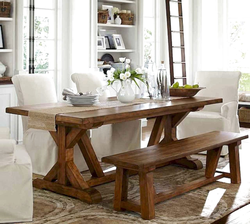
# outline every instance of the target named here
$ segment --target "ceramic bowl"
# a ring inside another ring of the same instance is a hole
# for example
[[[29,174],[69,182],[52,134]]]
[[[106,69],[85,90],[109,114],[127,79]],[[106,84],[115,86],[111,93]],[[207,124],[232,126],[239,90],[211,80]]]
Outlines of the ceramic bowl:
[[[99,66],[103,65],[104,61],[98,61],[97,64]]]
[[[199,87],[201,88],[192,88],[188,89],[184,88],[170,88],[170,96],[183,97],[192,97],[196,95],[200,90],[205,89],[204,87]]]

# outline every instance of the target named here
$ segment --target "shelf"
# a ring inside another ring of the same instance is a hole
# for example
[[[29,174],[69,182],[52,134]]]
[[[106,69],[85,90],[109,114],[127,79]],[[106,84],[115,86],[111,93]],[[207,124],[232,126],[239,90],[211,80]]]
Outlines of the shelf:
[[[121,3],[125,4],[123,3],[130,4],[134,4],[137,2],[135,1],[134,1],[130,0],[132,1],[128,0],[99,0],[99,2],[114,3]]]
[[[183,2],[176,0],[170,0],[170,2],[177,3],[181,4]]]
[[[175,76],[177,77],[174,77],[174,79],[187,79],[187,77],[185,77],[179,76],[180,77]]]
[[[1,17],[0,18],[0,22],[12,22],[13,20],[13,18]]]
[[[0,53],[10,53],[14,50],[11,49],[0,49]]]
[[[11,77],[0,77],[0,85],[12,84]]]
[[[103,50],[99,49],[98,52],[99,53],[131,53],[135,52],[135,50],[129,49],[120,50],[118,49],[119,50],[114,49],[110,49],[109,51],[109,49]]]
[[[110,24],[106,24],[98,23],[98,26],[101,27],[109,27],[124,28],[135,28],[135,25],[124,25]]]

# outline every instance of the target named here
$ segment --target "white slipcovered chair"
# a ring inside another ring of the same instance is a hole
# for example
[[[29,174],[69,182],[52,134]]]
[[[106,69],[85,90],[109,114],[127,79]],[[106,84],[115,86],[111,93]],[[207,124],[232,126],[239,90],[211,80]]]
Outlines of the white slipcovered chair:
[[[48,131],[33,129],[28,129],[28,121],[27,117],[22,117],[23,127],[23,142],[27,151],[31,158],[33,170],[33,174],[34,173],[42,175],[46,175],[56,162],[57,161],[58,153],[57,147],[49,132]],[[12,81],[15,87],[16,92],[18,99],[19,106],[28,105],[52,103],[57,103],[57,98],[55,89],[55,85],[53,80],[50,76],[43,74],[28,74],[24,75],[17,75],[12,78]],[[76,164],[80,171],[86,169],[87,167],[83,160],[83,157],[79,149],[74,150],[75,155],[74,158]]]
[[[177,137],[180,139],[201,134],[216,130],[219,131],[239,132],[239,122],[237,113],[238,105],[238,91],[239,81],[241,76],[241,72],[219,71],[201,71],[197,73],[195,83],[199,83],[200,87],[206,87],[206,89],[200,91],[196,96],[217,97],[223,98],[223,103],[206,106],[201,111],[197,112],[191,112],[180,124],[177,128]],[[228,149],[224,146],[220,155],[225,155],[228,153]]]
[[[32,168],[30,158],[25,149],[22,145],[16,145],[16,141],[9,139],[9,130],[6,128],[0,128],[0,223],[19,222],[23,222],[32,221],[33,213],[33,200],[32,177]]]
[[[99,159],[102,157],[127,151],[136,149],[141,147],[141,120],[137,120],[135,121],[125,122],[102,126],[97,129],[93,129],[91,133],[91,142],[94,148]],[[73,74],[71,77],[72,81],[76,84],[77,90],[79,92],[85,92],[90,91],[93,93],[97,93],[96,90],[97,88],[102,86],[102,80],[103,74],[99,72],[87,72],[83,74]],[[105,91],[100,100],[104,100],[110,94]]]

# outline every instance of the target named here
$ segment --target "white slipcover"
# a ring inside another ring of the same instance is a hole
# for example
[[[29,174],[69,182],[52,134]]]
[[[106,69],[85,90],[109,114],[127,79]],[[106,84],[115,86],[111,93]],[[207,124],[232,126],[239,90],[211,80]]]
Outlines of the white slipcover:
[[[2,139],[6,137],[6,136],[1,135],[2,131],[0,134],[0,223],[19,222],[23,222],[32,221],[33,211],[33,200],[32,177],[32,168],[30,158],[23,146],[16,146],[15,141],[8,139]],[[9,131],[6,129],[5,133]]]
[[[23,131],[24,133],[23,142],[27,151],[31,158],[33,170],[33,173],[43,175],[47,174],[49,170],[53,167],[57,160],[58,152],[57,147],[49,132],[47,131],[32,129],[28,129],[28,124],[27,117],[22,117],[23,125]],[[39,104],[52,103],[56,103],[57,99],[54,82],[50,76],[43,74],[44,75],[36,74],[28,74],[24,75],[17,75],[12,78],[12,81],[15,87],[18,99],[19,106],[28,105]],[[83,160],[83,157],[79,149],[74,152],[75,154],[74,159],[76,164],[81,171],[86,169],[86,165]]]
[[[9,137],[10,134],[10,132],[9,128],[0,128],[0,139],[9,139],[10,135]]]
[[[91,142],[94,148],[99,159],[102,157],[127,151],[136,149],[141,147],[141,123],[140,119],[135,121],[123,122],[110,125],[106,125],[102,126],[97,129],[92,130],[91,138]],[[73,74],[71,77],[73,82],[76,84],[78,92],[82,92],[91,91],[95,93],[97,88],[102,86],[102,78],[103,74],[99,72],[87,72],[83,74]],[[106,98],[109,94],[108,92],[104,92],[102,99]]]
[[[241,72],[219,71],[201,71],[197,73],[195,83],[197,83],[202,87],[206,87],[206,89],[200,91],[196,96],[219,97],[223,98],[223,103],[210,105],[204,107],[204,109],[198,112],[191,112],[181,123],[177,128],[177,137],[180,139],[213,131],[220,131],[239,132],[239,122],[237,113],[238,103],[238,91],[239,81],[241,76]],[[221,155],[225,155],[228,153],[228,149],[224,146]]]

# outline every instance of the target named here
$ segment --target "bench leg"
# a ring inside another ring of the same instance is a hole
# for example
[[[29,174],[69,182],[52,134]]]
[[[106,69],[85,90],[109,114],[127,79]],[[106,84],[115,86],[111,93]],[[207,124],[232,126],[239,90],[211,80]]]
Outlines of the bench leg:
[[[128,170],[117,167],[116,172],[115,190],[114,203],[114,210],[119,211],[123,210],[121,207],[121,205],[122,201],[126,201],[127,200],[128,190],[128,180],[129,176],[128,174]]]
[[[154,200],[155,196],[155,192],[153,184],[153,173],[151,172],[148,173],[142,172],[139,173],[140,191],[141,210],[141,217],[144,219],[149,220],[154,218],[155,216],[155,204]]]
[[[235,143],[228,145],[229,149],[229,157],[230,169],[231,183],[236,184],[242,183],[241,182],[240,168],[239,153],[239,148],[240,142],[236,142],[238,143]]]
[[[207,151],[206,164],[205,177],[208,178],[214,177],[214,176],[218,163],[221,152],[222,147],[217,148],[212,150]]]

